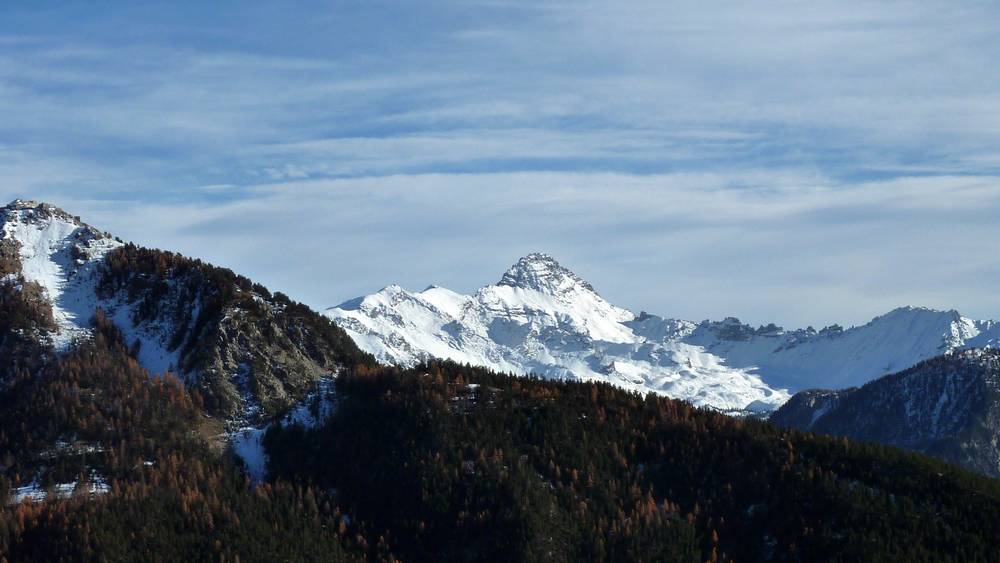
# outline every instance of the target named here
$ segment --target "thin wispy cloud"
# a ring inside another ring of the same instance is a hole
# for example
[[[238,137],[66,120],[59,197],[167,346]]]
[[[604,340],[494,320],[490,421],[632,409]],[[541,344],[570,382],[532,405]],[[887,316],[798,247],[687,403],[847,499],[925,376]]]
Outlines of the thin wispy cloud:
[[[178,248],[252,274],[318,307],[394,282],[416,285],[435,282],[467,290],[488,281],[518,255],[541,248],[563,257],[618,302],[664,314],[692,317],[734,314],[789,323],[855,322],[900,303],[959,308],[975,316],[1000,316],[1000,304],[988,288],[996,279],[997,198],[1000,193],[1000,78],[989,69],[1000,56],[999,9],[987,3],[903,2],[432,2],[175,3],[168,8],[113,2],[65,7],[36,4],[11,7],[0,27],[0,197],[40,197],[88,213],[93,222],[149,244]]]
[[[209,205],[135,203],[112,211],[103,201],[67,202],[90,220],[147,245],[168,246],[233,268],[317,306],[328,306],[394,282],[416,290],[433,283],[467,292],[492,281],[517,257],[535,250],[550,251],[593,283],[610,300],[630,307],[697,320],[734,314],[761,323],[775,320],[794,325],[861,322],[896,306],[916,303],[985,317],[1000,307],[993,281],[997,277],[995,217],[1000,216],[1000,178],[948,176],[906,178],[846,185],[813,176],[759,171],[734,174],[695,173],[662,175],[557,172],[407,175],[285,182],[244,189],[240,197]]]

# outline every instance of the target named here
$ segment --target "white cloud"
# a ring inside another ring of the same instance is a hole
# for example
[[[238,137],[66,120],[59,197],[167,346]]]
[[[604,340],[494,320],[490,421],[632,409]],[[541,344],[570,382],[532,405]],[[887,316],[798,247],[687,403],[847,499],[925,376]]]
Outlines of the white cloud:
[[[0,195],[49,199],[144,244],[173,248],[228,265],[319,306],[398,282],[414,287],[433,282],[466,290],[490,281],[518,256],[536,249],[552,251],[623,305],[687,317],[742,315],[754,320],[804,324],[858,322],[901,303],[960,308],[969,315],[1000,316],[1000,298],[996,296],[1000,158],[1000,76],[990,70],[1000,54],[997,8],[990,3],[900,2],[485,2],[325,4],[325,12],[263,8],[276,20],[221,17],[211,10],[197,10],[203,20],[152,24],[127,8],[82,28],[41,18],[33,28],[14,15],[0,29]]]
[[[115,160],[116,167],[131,166],[138,182],[173,166],[172,185],[242,183],[289,168],[299,175],[388,174],[442,170],[462,161],[490,172],[518,168],[502,159],[559,158],[585,169],[628,171],[811,166],[833,176],[880,171],[924,170],[931,173],[996,173],[995,148],[1000,132],[1000,79],[988,70],[1000,54],[1000,33],[990,24],[998,14],[990,4],[912,3],[781,2],[777,3],[634,2],[627,4],[594,2],[435,4],[428,8],[426,30],[371,29],[372,37],[386,37],[361,56],[333,33],[326,48],[299,53],[278,38],[261,35],[259,48],[240,50],[237,41],[209,48],[159,42],[117,46],[111,32],[104,41],[72,36],[0,43],[0,115],[11,142],[44,141],[27,147],[47,157]]]
[[[493,281],[514,259],[535,249],[551,252],[590,281],[612,301],[634,308],[693,319],[738,315],[754,322],[776,322],[794,325],[862,322],[893,307],[908,304],[958,309],[973,316],[1000,317],[1000,299],[989,281],[997,276],[995,217],[1000,216],[1000,177],[924,177],[843,185],[809,175],[757,173],[636,175],[556,173],[438,174],[307,181],[255,186],[238,199],[223,203],[111,206],[107,202],[66,200],[59,202],[97,225],[148,245],[173,248],[237,270],[320,308],[395,282],[418,290],[431,282],[466,291]]]

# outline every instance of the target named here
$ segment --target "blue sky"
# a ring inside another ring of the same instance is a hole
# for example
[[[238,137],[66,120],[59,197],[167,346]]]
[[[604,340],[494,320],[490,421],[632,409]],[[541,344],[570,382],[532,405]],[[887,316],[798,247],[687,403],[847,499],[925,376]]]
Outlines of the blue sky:
[[[48,199],[123,237],[193,255],[230,267],[319,308],[395,283],[418,289],[432,282],[466,292],[494,280],[519,256],[535,250],[549,251],[619,305],[692,319],[727,316],[792,325],[862,322],[899,304],[954,308],[976,317],[1000,317],[1000,99],[998,9],[988,3],[920,2],[483,2],[166,2],[153,6],[111,1],[15,3],[0,17],[0,197]]]

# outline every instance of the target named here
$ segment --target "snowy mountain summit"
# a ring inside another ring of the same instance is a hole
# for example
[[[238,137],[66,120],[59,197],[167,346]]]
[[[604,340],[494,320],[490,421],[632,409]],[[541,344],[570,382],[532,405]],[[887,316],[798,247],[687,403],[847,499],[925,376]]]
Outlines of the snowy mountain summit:
[[[40,286],[51,305],[57,328],[51,336],[57,349],[64,349],[74,340],[89,335],[90,318],[98,304],[94,289],[95,267],[109,251],[123,244],[110,235],[82,222],[79,218],[49,204],[18,199],[0,209],[0,243],[12,260],[17,259],[20,272],[8,272],[7,276],[22,275],[24,281]]]
[[[563,267],[551,256],[541,253],[533,253],[520,259],[510,268],[505,273],[497,285],[538,291],[552,295],[562,295],[584,291],[595,292],[591,285],[571,271]]]
[[[637,315],[605,301],[591,285],[547,255],[538,253],[522,257],[497,282],[466,296],[436,286],[414,293],[395,285],[326,310],[326,314],[349,333],[359,346],[383,361],[408,366],[433,358],[443,358],[518,374],[535,374],[545,377],[604,382],[642,392],[654,392],[723,410],[773,410],[789,399],[789,392],[818,387],[837,389],[856,386],[953,350],[996,347],[1000,339],[1000,322],[971,320],[955,312],[909,307],[899,308],[860,327],[787,330],[773,324],[755,328],[734,318],[696,323],[643,313]]]
[[[685,343],[679,338],[694,328],[694,324],[667,321],[651,331],[631,312],[608,303],[588,283],[546,254],[531,254],[517,261],[495,285],[489,285],[468,296],[433,286],[422,292],[410,292],[392,285],[375,294],[349,301],[328,310],[326,314],[342,327],[365,349],[381,360],[402,365],[412,365],[431,358],[445,358],[508,372],[587,381],[602,381],[641,392],[652,391],[725,410],[772,410],[789,398],[787,391],[770,387],[750,370],[732,368],[700,346]]]

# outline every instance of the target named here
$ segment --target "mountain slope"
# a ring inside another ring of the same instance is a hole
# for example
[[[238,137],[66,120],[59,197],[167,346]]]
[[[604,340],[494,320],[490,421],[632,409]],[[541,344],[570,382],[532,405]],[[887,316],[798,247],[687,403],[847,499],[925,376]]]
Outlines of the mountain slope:
[[[635,325],[635,314],[606,302],[590,285],[546,255],[533,253],[514,264],[497,284],[484,287],[470,297],[433,286],[421,292],[410,292],[392,285],[371,296],[355,299],[325,312],[365,349],[383,361],[408,366],[432,358],[444,358],[519,374],[534,373],[545,377],[608,382],[627,389],[660,393],[725,410],[771,410],[789,397],[783,390],[769,387],[750,371],[727,367],[719,358],[677,338],[688,328],[683,322],[669,327],[667,337],[647,338]]]
[[[103,256],[122,243],[109,235],[82,223],[80,219],[48,204],[17,200],[0,210],[0,230],[3,242],[17,258],[17,264],[12,267],[24,280],[40,288],[49,303],[56,326],[49,336],[56,349],[65,350],[76,339],[89,335],[89,320],[98,304],[94,291],[94,271]]]
[[[41,330],[35,339],[61,353],[92,336],[91,319],[99,308],[121,331],[141,365],[153,373],[173,372],[202,393],[209,411],[229,418],[254,420],[282,412],[313,389],[317,380],[331,375],[341,366],[370,361],[339,328],[311,310],[230,271],[167,252],[140,248],[123,242],[82,222],[79,218],[48,204],[18,200],[0,210],[0,223],[9,290],[32,293],[49,308],[53,324]]]
[[[602,384],[516,378],[454,363],[424,364],[409,370],[378,366],[329,320],[228,271],[177,255],[121,243],[50,206],[20,202],[3,209],[0,255],[0,557],[12,561],[161,560],[573,561],[686,560],[986,560],[993,556],[1000,497],[996,482],[921,456],[890,448],[792,431]],[[419,311],[431,306],[456,318],[492,318],[488,338],[543,345],[562,361],[613,353],[616,362],[664,353],[671,342],[691,360],[705,348],[683,342],[698,326],[634,315],[605,302],[586,283],[546,260],[535,260],[479,293],[473,303],[451,292],[430,289]],[[259,456],[253,479],[219,445],[225,422],[267,417],[288,412],[263,433],[269,459]],[[152,377],[143,364],[169,367],[184,378]]]
[[[864,325],[844,330],[837,326],[828,327],[818,332],[810,329],[785,332],[778,327],[765,327],[755,330],[732,319],[718,323],[702,323],[686,340],[691,343],[705,346],[710,352],[724,358],[731,366],[748,368],[754,365],[763,379],[771,385],[784,386],[794,390],[818,387],[835,389],[861,385],[875,378],[902,370],[930,358],[958,349],[996,347],[1000,341],[1000,323],[993,321],[975,321],[962,316],[956,311],[937,311],[925,308],[903,307],[876,318]]]
[[[326,496],[308,488],[279,483],[269,487],[251,488],[242,472],[206,440],[202,426],[206,420],[199,395],[190,393],[173,377],[153,377],[133,359],[117,328],[105,318],[97,318],[92,333],[32,370],[20,369],[0,387],[0,561],[260,561],[362,561],[364,554],[346,534],[345,522]]]
[[[995,347],[1000,341],[1000,322],[970,320],[953,311],[944,312],[918,308],[899,308],[864,325],[844,330],[838,326],[788,331],[772,324],[754,328],[734,318],[697,323],[660,317],[643,312],[637,315],[606,302],[590,285],[546,255],[534,253],[519,260],[498,282],[467,296],[433,286],[421,292],[411,292],[394,285],[368,296],[357,298],[327,310],[326,314],[345,329],[362,348],[386,362],[407,366],[432,358],[444,358],[519,374],[533,373],[546,377],[608,382],[631,390],[650,391],[725,410],[772,410],[789,397],[785,389],[796,391],[815,387],[840,388],[858,385],[954,349]]]
[[[995,537],[1000,510],[1000,482],[898,449],[782,429],[754,419],[730,417],[655,395],[640,396],[608,385],[505,377],[480,368],[437,362],[402,371],[392,368],[347,372],[335,382],[340,400],[332,418],[313,430],[292,426],[271,430],[266,439],[274,477],[309,481],[338,492],[336,498],[372,532],[393,539],[393,549],[405,561],[996,561]]]
[[[969,350],[940,356],[904,371],[875,380],[861,387],[837,392],[807,391],[799,393],[770,417],[776,424],[822,433],[846,436],[853,439],[883,443],[929,454],[983,473],[1000,477],[1000,350]]]

